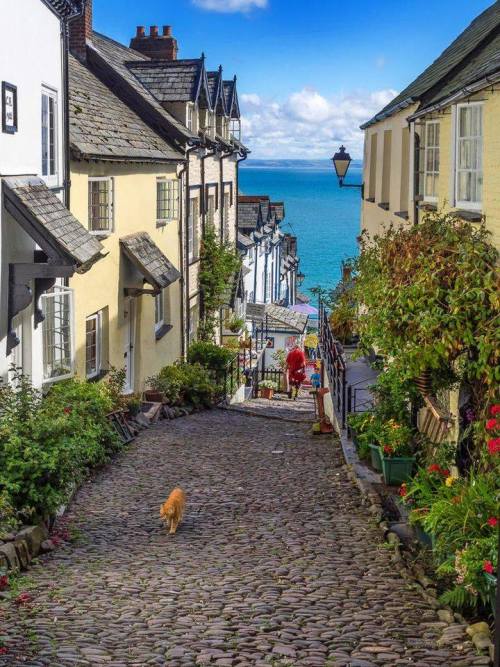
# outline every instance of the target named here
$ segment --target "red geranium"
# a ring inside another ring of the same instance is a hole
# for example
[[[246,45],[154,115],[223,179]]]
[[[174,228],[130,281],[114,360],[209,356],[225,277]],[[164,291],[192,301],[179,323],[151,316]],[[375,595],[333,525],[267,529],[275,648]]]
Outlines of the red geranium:
[[[399,494],[401,497],[405,497],[407,494],[407,488],[405,483],[403,483],[400,488],[399,490]]]
[[[9,582],[8,576],[6,575],[2,575],[4,576],[0,576],[0,591],[2,591],[8,588]]]
[[[435,473],[433,472],[440,473],[441,471],[441,469],[439,465],[437,464],[433,464],[428,467],[428,472],[431,473]]]
[[[493,419],[489,419],[486,423],[486,429],[490,431],[496,429],[498,424],[496,418],[491,418]]]
[[[389,454],[391,454],[393,452],[393,448],[392,447],[388,445],[384,445],[383,449],[384,453]]]
[[[63,410],[65,414],[71,414],[72,410],[72,408],[68,406],[66,408],[65,406]]]
[[[21,605],[30,603],[32,601],[32,597],[29,593],[25,592],[24,592],[19,595],[18,596],[15,601],[17,605]]]
[[[491,416],[495,417],[496,416],[500,414],[500,404],[496,404],[492,406],[491,405],[490,412]]]
[[[0,655],[4,655],[8,653],[8,649],[5,647],[0,647]]]
[[[487,524],[492,527],[496,527],[498,523],[498,519],[495,517],[491,517],[487,519]]]
[[[492,455],[500,453],[500,438],[493,438],[495,439],[490,439],[488,442],[488,450],[490,454],[491,455]]]
[[[444,477],[449,477],[450,473],[451,472],[447,469],[443,469],[441,472]]]
[[[483,564],[483,571],[489,574],[493,574],[494,572],[494,570],[492,562],[488,560],[485,560]]]

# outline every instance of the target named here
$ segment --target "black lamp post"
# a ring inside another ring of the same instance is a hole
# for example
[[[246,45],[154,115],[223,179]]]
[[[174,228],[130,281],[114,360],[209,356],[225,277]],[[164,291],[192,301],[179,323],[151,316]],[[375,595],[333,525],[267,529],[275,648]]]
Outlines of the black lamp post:
[[[333,164],[337,175],[340,187],[350,187],[359,188],[363,191],[363,184],[344,184],[344,178],[345,178],[351,162],[351,157],[346,151],[344,146],[341,146],[335,154],[332,159]]]
[[[301,272],[299,272],[296,277],[297,283],[298,286],[300,287],[303,283],[305,278],[305,274]]]

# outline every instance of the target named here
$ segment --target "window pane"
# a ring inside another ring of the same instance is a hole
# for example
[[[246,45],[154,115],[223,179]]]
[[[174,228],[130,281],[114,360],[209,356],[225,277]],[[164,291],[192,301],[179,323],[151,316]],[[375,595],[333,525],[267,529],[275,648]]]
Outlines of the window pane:
[[[61,292],[55,287],[53,292],[49,292],[42,296],[42,310],[45,318],[42,326],[43,348],[43,374],[45,380],[68,375],[72,372],[71,315],[71,293],[66,290]]]
[[[56,121],[55,112],[55,103],[54,98],[50,97],[49,100],[49,175],[55,175],[56,171],[55,139],[55,125]]]
[[[95,180],[89,182],[89,228],[93,231],[111,231],[111,192],[109,180]]]
[[[86,322],[86,372],[87,376],[97,375],[98,369],[98,318],[95,316],[87,319]]]
[[[41,121],[42,125],[42,175],[48,175],[49,161],[49,122],[48,117],[49,113],[48,108],[48,95],[42,95],[42,117]]]

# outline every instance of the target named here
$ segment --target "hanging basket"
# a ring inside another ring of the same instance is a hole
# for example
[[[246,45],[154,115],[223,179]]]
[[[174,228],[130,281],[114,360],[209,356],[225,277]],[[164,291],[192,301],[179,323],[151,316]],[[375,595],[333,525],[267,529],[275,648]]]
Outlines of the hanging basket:
[[[421,375],[417,377],[414,381],[416,386],[422,395],[423,396],[428,396],[431,392],[431,372],[427,369],[421,373]]]

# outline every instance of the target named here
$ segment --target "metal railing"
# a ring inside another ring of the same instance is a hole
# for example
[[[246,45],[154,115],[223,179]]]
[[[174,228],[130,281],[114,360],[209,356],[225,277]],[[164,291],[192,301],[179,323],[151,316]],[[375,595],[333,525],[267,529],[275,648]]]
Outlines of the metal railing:
[[[330,325],[327,310],[321,300],[319,306],[318,324],[319,344],[324,372],[326,373],[335,408],[337,413],[340,417],[342,428],[346,428],[347,404],[347,367],[342,352],[342,348],[339,342],[335,338]]]

